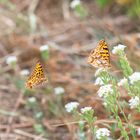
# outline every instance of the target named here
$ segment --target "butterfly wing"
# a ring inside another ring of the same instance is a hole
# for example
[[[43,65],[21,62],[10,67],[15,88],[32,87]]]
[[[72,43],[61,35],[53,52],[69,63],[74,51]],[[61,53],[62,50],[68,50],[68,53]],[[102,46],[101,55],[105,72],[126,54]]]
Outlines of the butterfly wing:
[[[109,68],[110,66],[110,59],[109,50],[107,45],[105,41],[106,40],[100,40],[100,41],[97,47],[93,50],[91,52],[88,58],[88,63],[89,63],[93,66],[98,68],[100,67],[104,67]]]
[[[26,82],[26,87],[28,88],[32,88],[37,86],[40,85],[46,81],[47,81],[47,80],[44,73],[43,67],[40,62],[37,62],[33,71],[31,75],[32,76],[29,76],[28,80]]]

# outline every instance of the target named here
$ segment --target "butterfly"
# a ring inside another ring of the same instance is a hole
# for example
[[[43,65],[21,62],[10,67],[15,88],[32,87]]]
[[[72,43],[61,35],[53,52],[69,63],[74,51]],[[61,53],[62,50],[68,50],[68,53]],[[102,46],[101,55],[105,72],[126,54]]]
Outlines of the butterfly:
[[[97,68],[103,67],[104,68],[109,68],[111,67],[110,60],[110,56],[108,47],[106,42],[104,41],[106,40],[100,40],[98,46],[93,50],[91,52],[88,58],[88,63]]]
[[[45,82],[47,82],[47,78],[45,76],[42,64],[38,61],[35,66],[35,68],[34,68],[32,73],[27,80],[25,84],[25,87],[28,88],[33,89],[31,88],[35,87],[39,86]]]

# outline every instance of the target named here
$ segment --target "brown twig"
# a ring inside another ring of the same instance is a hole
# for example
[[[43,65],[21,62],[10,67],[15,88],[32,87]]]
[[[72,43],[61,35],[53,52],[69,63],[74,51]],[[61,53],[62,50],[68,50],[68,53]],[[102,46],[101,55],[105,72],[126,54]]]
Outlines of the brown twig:
[[[102,119],[103,120],[98,120],[93,124],[95,125],[102,124],[103,125],[105,123],[112,124],[113,123],[117,123],[117,121],[116,120],[112,120]],[[57,127],[66,125],[77,124],[79,123],[79,121],[76,121],[72,122],[68,122],[57,124],[52,124],[53,127]],[[128,123],[122,122],[123,125],[128,125]],[[134,128],[140,128],[138,126],[134,125],[133,124]],[[85,122],[87,121],[82,121]]]
[[[19,135],[25,136],[26,137],[31,138],[35,140],[46,140],[48,139],[41,137],[43,136],[37,136],[30,133],[28,133],[24,131],[17,129],[15,129],[14,132],[15,133]]]
[[[32,122],[33,123],[29,122],[27,123],[13,124],[11,127],[11,129],[23,128],[27,128],[32,127],[34,123]],[[0,130],[7,130],[9,126],[10,125],[0,125]]]
[[[18,108],[20,105],[21,101],[23,97],[23,93],[19,93],[19,96],[14,107],[13,111],[11,112],[16,112]],[[6,132],[9,133],[12,127],[12,123],[14,118],[13,116],[10,116],[8,120],[9,126],[9,128],[8,126]]]

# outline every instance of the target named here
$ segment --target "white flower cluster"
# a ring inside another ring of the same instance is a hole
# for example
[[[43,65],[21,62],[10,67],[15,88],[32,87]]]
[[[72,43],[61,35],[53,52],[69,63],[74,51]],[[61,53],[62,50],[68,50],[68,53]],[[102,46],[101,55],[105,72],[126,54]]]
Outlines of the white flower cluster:
[[[128,81],[125,77],[118,82],[118,86],[124,86]]]
[[[99,77],[97,77],[95,81],[95,85],[103,85],[104,84],[101,78]]]
[[[65,106],[65,108],[67,112],[71,112],[79,106],[79,103],[77,102],[69,102],[71,103],[67,103]]]
[[[84,115],[85,112],[93,110],[92,107],[85,107],[81,108],[81,113],[83,113]]]
[[[40,50],[41,52],[46,51],[50,48],[49,47],[48,45],[42,45],[40,48]]]
[[[6,60],[6,62],[8,65],[14,63],[18,62],[17,61],[17,57],[12,55],[10,56],[8,56]]]
[[[65,92],[64,88],[60,87],[56,87],[55,89],[54,87],[54,93],[57,95],[63,94]]]
[[[112,85],[110,84],[102,86],[101,86],[98,91],[99,98],[100,97],[106,98],[108,95],[113,93]]]
[[[96,138],[98,139],[102,139],[102,137],[104,137],[108,136],[106,137],[110,136],[110,131],[106,128],[101,128],[97,130],[96,133]]]
[[[78,5],[80,5],[81,1],[79,0],[74,0],[70,3],[70,7],[73,9]]]
[[[135,108],[140,104],[140,100],[138,96],[134,96],[136,97],[132,97],[129,101],[129,105],[131,109]]]
[[[30,97],[29,99],[28,97],[28,101],[31,103],[35,103],[37,101],[35,97]]]
[[[137,130],[137,133],[139,137],[140,135],[140,126]]]
[[[28,69],[22,69],[24,70],[20,71],[20,75],[22,76],[26,76],[30,74],[28,73],[30,73]]]
[[[125,51],[123,50],[127,47],[124,45],[118,44],[120,45],[115,46],[112,51],[113,54],[117,54],[121,51]]]
[[[100,76],[100,74],[104,71],[106,71],[106,69],[102,68],[98,68],[100,69],[97,69],[95,73],[95,77]]]
[[[130,83],[133,84],[135,83],[133,82],[136,82],[140,80],[140,72],[134,72],[130,77],[129,75]]]

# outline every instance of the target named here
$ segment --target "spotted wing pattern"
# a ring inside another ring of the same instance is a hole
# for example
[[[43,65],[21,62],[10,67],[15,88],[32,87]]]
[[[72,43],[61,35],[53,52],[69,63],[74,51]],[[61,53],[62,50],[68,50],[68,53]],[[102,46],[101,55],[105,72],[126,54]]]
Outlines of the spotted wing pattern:
[[[25,84],[26,88],[28,88],[33,89],[31,88],[36,87],[42,84],[47,81],[47,77],[46,79],[44,72],[43,67],[39,61],[36,63],[36,64],[34,69],[32,73],[29,77],[26,82],[26,86]]]
[[[100,40],[98,46],[93,50],[91,52],[88,58],[88,63],[95,67],[99,68],[101,67],[105,68],[109,68],[111,67],[110,62],[110,56],[108,47],[106,42],[104,41],[106,40]]]

